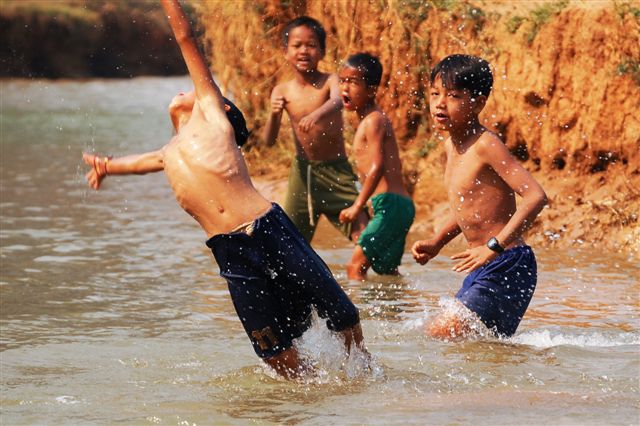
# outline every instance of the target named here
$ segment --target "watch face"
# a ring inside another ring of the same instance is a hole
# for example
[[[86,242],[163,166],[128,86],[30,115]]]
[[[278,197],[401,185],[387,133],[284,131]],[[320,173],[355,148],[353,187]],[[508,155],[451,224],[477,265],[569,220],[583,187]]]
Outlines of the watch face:
[[[496,238],[494,237],[488,241],[487,246],[492,250],[499,253],[503,252],[504,250],[500,245]]]

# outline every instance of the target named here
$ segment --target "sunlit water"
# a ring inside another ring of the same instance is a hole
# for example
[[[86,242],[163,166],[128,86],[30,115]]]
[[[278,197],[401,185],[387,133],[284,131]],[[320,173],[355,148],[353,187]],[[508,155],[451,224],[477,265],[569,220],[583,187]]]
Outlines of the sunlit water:
[[[421,268],[405,254],[402,278],[381,278],[373,274],[365,284],[347,281],[342,266],[350,256],[350,244],[325,224],[314,244],[360,310],[367,345],[374,358],[372,370],[362,370],[362,359],[343,357],[339,340],[319,325],[304,336],[302,346],[318,365],[317,375],[301,382],[285,382],[263,367],[253,352],[232,307],[227,290],[197,224],[178,208],[162,174],[139,177],[108,178],[103,191],[95,193],[85,186],[80,156],[83,149],[120,155],[158,148],[172,135],[165,108],[174,93],[190,88],[185,78],[146,78],[123,81],[50,82],[5,80],[1,82],[1,334],[1,424],[470,424],[640,424],[639,264],[635,258],[598,251],[538,251],[539,284],[530,307],[515,337],[505,341],[486,339],[455,343],[428,340],[422,333],[423,324],[458,290],[462,277],[451,271],[451,261],[443,255]]]

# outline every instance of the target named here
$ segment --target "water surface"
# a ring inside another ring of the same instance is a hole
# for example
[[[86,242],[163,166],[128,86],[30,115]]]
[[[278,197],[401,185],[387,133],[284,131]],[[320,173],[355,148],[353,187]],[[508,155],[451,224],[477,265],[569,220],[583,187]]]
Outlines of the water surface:
[[[262,366],[253,352],[232,307],[227,290],[197,224],[177,206],[163,174],[106,179],[103,191],[93,192],[85,185],[80,157],[83,150],[120,155],[160,148],[172,135],[165,107],[176,92],[190,89],[187,78],[142,78],[119,81],[90,80],[86,82],[1,80],[1,206],[0,343],[1,424],[455,424],[640,424],[640,267],[634,258],[597,251],[536,250],[540,269],[538,289],[517,334],[507,341],[485,340],[454,343],[430,340],[421,333],[424,322],[455,294],[462,280],[446,256],[439,256],[426,267],[418,266],[405,254],[402,278],[382,278],[373,274],[365,284],[347,281],[342,266],[350,257],[351,245],[325,224],[314,244],[360,309],[366,341],[377,365],[371,373],[352,373],[331,363],[337,341],[318,326],[309,333],[307,346],[325,360],[326,374],[300,383],[282,381]]]

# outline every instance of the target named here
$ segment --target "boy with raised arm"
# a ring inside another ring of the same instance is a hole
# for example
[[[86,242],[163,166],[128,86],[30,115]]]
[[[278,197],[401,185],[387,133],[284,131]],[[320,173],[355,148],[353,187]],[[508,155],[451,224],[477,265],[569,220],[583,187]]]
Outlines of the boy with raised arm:
[[[399,156],[399,151],[391,123],[375,102],[376,92],[382,76],[382,66],[377,58],[367,53],[359,53],[349,57],[339,71],[339,77],[343,104],[346,109],[357,113],[358,123],[352,149],[361,183],[362,189],[354,204],[340,212],[340,221],[347,223],[353,221],[366,207],[367,201],[371,199],[374,215],[360,236],[347,271],[349,278],[363,280],[370,266],[378,274],[397,274],[403,253],[407,234],[415,217],[415,207],[402,181],[402,167]]]
[[[466,312],[471,311],[491,330],[501,336],[510,336],[514,334],[528,306],[536,287],[537,269],[534,253],[522,238],[523,232],[529,228],[548,200],[542,188],[523,166],[511,155],[503,142],[480,124],[478,116],[484,107],[492,87],[493,79],[489,64],[481,58],[465,55],[450,55],[436,65],[430,76],[430,113],[437,129],[448,132],[450,137],[445,141],[447,160],[444,178],[451,210],[451,217],[443,228],[430,240],[417,241],[411,249],[417,263],[425,264],[458,234],[463,233],[470,248],[451,257],[457,261],[452,270],[468,274],[456,296]],[[442,338],[463,337],[471,332],[469,316],[462,314],[442,313],[427,326],[428,335]],[[515,193],[523,198],[517,208]]]
[[[208,238],[206,243],[212,252],[228,285],[233,304],[257,355],[284,377],[294,377],[302,373],[305,368],[292,342],[309,327],[312,307],[316,308],[320,316],[327,319],[328,326],[344,336],[346,349],[350,349],[352,343],[363,349],[358,311],[335,280],[326,265],[310,247],[277,204],[271,203],[259,194],[252,184],[238,144],[245,143],[247,133],[242,114],[229,102],[224,99],[196,45],[188,22],[177,0],[161,0],[162,4],[181,50],[196,92],[176,96],[170,106],[171,119],[177,133],[163,149],[149,153],[112,159],[84,154],[84,161],[93,168],[86,176],[90,185],[97,190],[107,174],[140,174],[164,170],[180,206],[200,224]]]
[[[320,215],[324,214],[335,227],[354,242],[366,224],[368,217],[363,211],[353,222],[339,222],[340,211],[352,204],[358,195],[355,183],[357,179],[347,159],[343,137],[342,103],[340,99],[337,75],[320,72],[317,67],[325,52],[326,33],[321,24],[313,18],[302,16],[288,23],[283,30],[283,42],[287,61],[292,65],[295,75],[293,79],[277,85],[271,93],[271,111],[264,130],[264,139],[269,146],[274,144],[279,131],[283,111],[287,112],[291,122],[295,144],[296,155],[292,163],[284,209],[308,242],[312,239]]]

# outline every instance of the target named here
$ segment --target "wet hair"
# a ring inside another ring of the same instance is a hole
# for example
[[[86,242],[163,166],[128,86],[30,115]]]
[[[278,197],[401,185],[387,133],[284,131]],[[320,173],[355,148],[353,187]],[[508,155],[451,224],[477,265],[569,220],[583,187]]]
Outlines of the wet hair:
[[[380,83],[382,75],[382,65],[377,57],[365,52],[350,55],[343,64],[343,66],[356,69],[362,72],[365,83],[369,86],[377,87]]]
[[[250,132],[247,128],[245,119],[242,113],[233,102],[226,98],[223,98],[225,105],[228,105],[230,107],[229,111],[226,111],[226,115],[233,128],[237,145],[241,147],[245,144],[249,136]]]
[[[308,16],[300,16],[287,23],[282,32],[282,37],[284,48],[288,47],[289,34],[293,29],[302,26],[306,27],[313,31],[319,43],[322,53],[325,54],[326,42],[326,32],[320,22],[315,19]]]
[[[490,68],[490,64],[485,60],[475,56],[460,54],[455,54],[446,57],[437,64],[431,72],[430,79],[431,86],[439,75],[444,86],[449,89],[460,90],[468,90],[472,96],[484,96],[488,97],[491,91],[493,83],[493,76]]]

